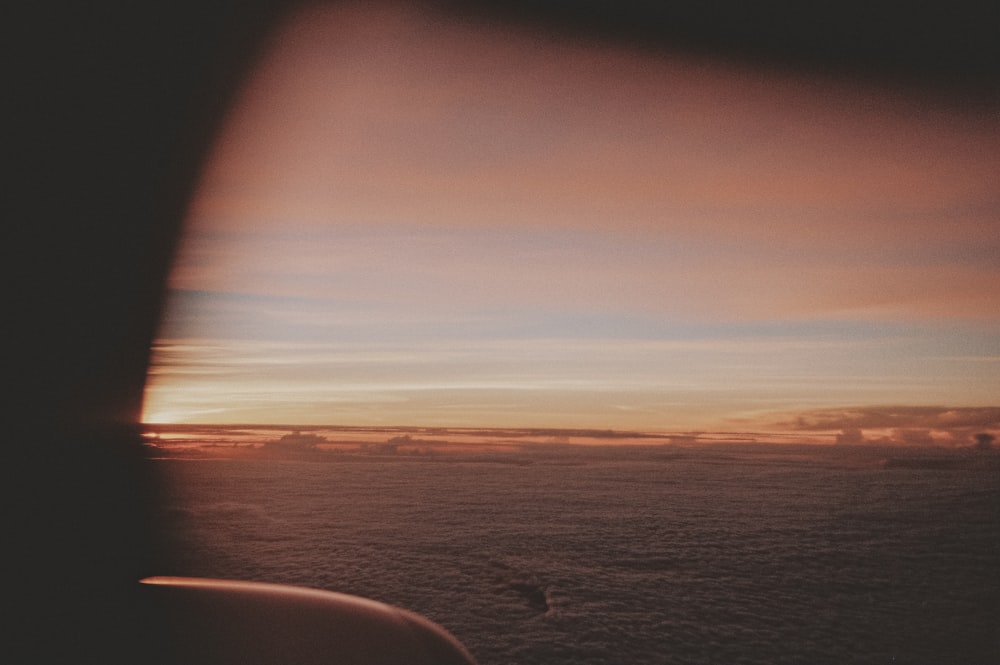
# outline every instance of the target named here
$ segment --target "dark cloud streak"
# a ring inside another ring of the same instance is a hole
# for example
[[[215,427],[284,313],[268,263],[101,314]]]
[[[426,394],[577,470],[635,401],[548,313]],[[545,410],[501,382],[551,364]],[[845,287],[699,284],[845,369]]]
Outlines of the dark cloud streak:
[[[798,414],[793,422],[781,423],[781,427],[801,431],[809,431],[871,429],[909,429],[1000,428],[1000,407],[892,406],[866,406],[861,407],[815,410]]]
[[[802,432],[818,432],[840,430],[835,436],[835,443],[841,445],[883,444],[920,445],[976,445],[985,440],[992,442],[996,436],[983,430],[1000,430],[1000,407],[883,406],[847,408],[815,410],[796,414],[793,420],[777,423],[779,428]],[[990,446],[977,445],[984,449]]]

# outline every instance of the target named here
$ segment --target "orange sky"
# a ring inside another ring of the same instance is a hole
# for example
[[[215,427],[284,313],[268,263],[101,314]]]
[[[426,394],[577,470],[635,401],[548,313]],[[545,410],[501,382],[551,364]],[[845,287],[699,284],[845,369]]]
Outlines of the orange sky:
[[[1000,123],[995,116],[868,85],[682,56],[631,52],[609,44],[575,42],[388,7],[379,9],[313,8],[290,20],[233,107],[190,209],[187,235],[171,279],[172,301],[156,349],[146,400],[146,421],[598,427],[669,430],[804,427],[788,413],[834,413],[891,404],[901,419],[916,407],[955,407],[968,418],[951,430],[998,427],[973,408],[994,405],[1000,390]],[[924,429],[945,432],[949,426],[922,413]],[[831,431],[851,424],[830,416]]]

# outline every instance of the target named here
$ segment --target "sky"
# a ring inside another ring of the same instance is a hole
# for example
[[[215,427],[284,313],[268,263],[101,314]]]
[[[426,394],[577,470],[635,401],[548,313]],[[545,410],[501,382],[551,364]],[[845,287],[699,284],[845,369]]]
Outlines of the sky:
[[[969,442],[974,432],[1000,431],[1000,125],[995,114],[864,82],[559,37],[517,28],[448,19],[408,7],[309,7],[288,20],[237,97],[201,176],[169,285],[168,305],[148,375],[145,422],[597,428],[650,431],[786,431],[831,441]]]

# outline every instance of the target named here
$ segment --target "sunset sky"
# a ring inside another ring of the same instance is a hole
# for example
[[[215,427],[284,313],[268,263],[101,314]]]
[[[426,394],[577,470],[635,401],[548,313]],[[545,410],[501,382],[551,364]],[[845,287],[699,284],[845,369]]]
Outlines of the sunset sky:
[[[192,204],[149,377],[144,418],[148,422],[567,427],[670,431],[795,431],[853,440],[885,436],[899,441],[965,441],[975,432],[1000,430],[1000,120],[993,114],[863,83],[677,54],[631,52],[619,46],[455,20],[391,6],[384,9],[312,8],[289,21],[240,93],[211,154]]]

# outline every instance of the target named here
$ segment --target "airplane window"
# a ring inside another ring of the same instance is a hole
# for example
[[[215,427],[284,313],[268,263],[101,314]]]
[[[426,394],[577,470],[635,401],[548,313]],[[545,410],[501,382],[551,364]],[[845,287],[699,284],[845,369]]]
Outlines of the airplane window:
[[[147,447],[167,483],[160,524],[171,555],[163,573],[277,582],[357,594],[416,611],[453,632],[482,663],[844,662],[985,663],[995,657],[997,456],[1000,262],[1000,128],[991,107],[884,81],[677,48],[661,48],[527,23],[400,4],[362,5],[307,5],[286,19],[228,114],[192,200],[147,383],[144,414]]]

